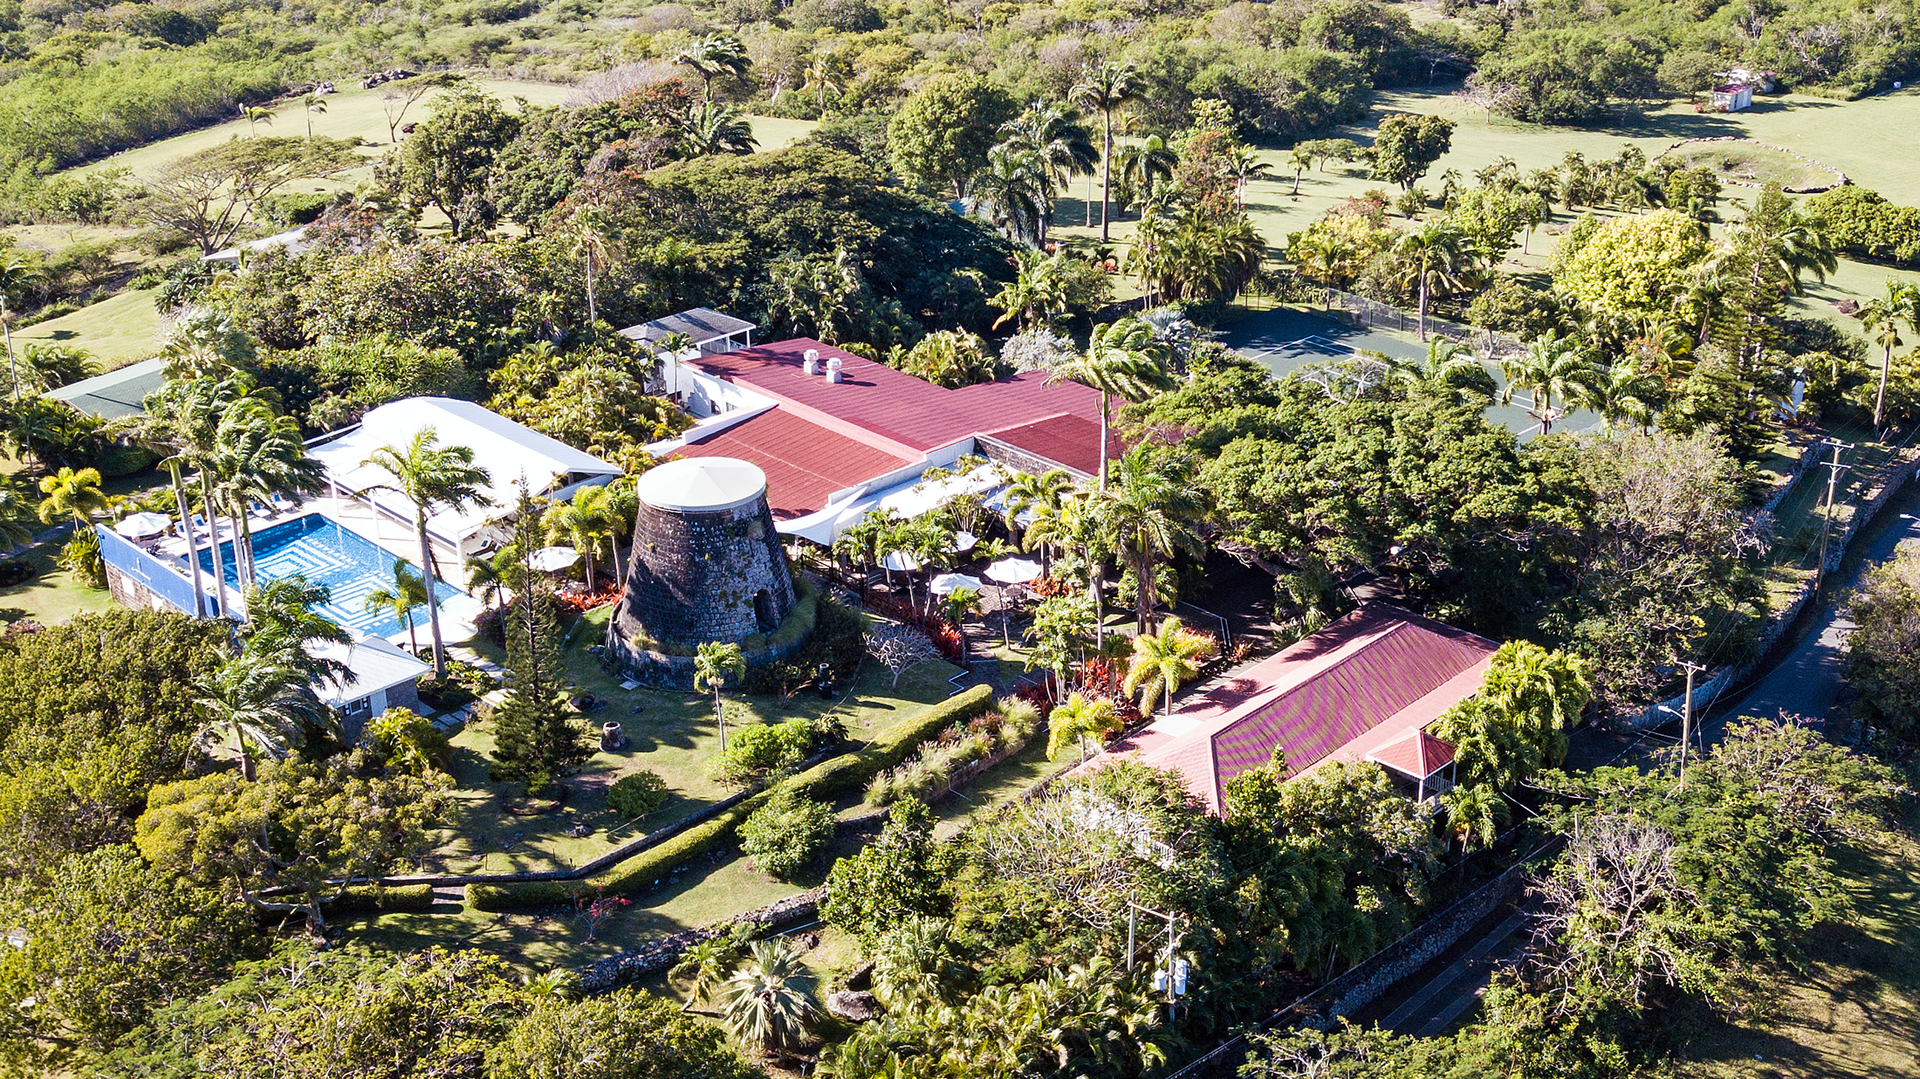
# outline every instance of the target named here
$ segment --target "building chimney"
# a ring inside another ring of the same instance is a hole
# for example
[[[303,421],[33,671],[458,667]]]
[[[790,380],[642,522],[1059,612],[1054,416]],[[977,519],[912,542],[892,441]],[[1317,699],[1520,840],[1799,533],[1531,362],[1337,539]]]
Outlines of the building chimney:
[[[827,363],[827,373],[826,377],[828,382],[837,384],[842,382],[842,361],[837,357],[829,359]]]
[[[803,355],[803,373],[808,376],[816,375],[818,371],[819,354],[818,349],[806,349]]]

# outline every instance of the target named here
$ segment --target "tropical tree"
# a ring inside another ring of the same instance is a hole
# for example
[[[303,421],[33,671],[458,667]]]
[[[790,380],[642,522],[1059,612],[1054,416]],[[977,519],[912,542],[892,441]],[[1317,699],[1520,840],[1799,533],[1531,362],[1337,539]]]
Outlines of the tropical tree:
[[[1632,358],[1624,358],[1604,369],[1596,369],[1593,379],[1576,387],[1575,398],[1579,406],[1597,412],[1608,426],[1625,420],[1644,427],[1652,422],[1654,410],[1663,395],[1660,379],[1641,373]]]
[[[999,128],[1003,139],[993,149],[1030,163],[1042,181],[1037,188],[1041,211],[1038,223],[1037,240],[1044,244],[1051,217],[1053,200],[1057,189],[1068,185],[1072,176],[1090,173],[1099,157],[1090,135],[1071,107],[1062,102],[1035,104]]]
[[[604,273],[610,264],[614,238],[605,216],[599,207],[588,205],[576,211],[571,222],[570,237],[573,252],[582,262],[585,278],[590,324],[597,323],[596,273]]]
[[[408,630],[411,653],[418,654],[418,648],[413,611],[421,605],[431,606],[431,595],[424,577],[418,573],[403,559],[396,559],[393,566],[394,585],[390,587],[382,586],[370,590],[363,599],[363,609],[370,612],[390,609]]]
[[[694,672],[694,688],[698,691],[712,690],[714,698],[714,708],[722,752],[726,751],[726,728],[723,709],[722,692],[731,680],[745,678],[746,665],[742,651],[737,643],[711,641],[700,644],[695,657]]]
[[[684,952],[680,961],[668,971],[668,980],[688,982],[688,996],[681,1011],[691,1011],[695,1002],[711,999],[741,967],[743,956],[742,942],[734,937],[715,937],[695,943]]]
[[[33,541],[34,530],[27,522],[34,516],[35,503],[17,487],[11,479],[0,481],[0,544],[15,547],[23,546]]]
[[[1154,335],[1152,325],[1139,318],[1130,316],[1093,328],[1086,354],[1053,371],[1049,381],[1075,381],[1099,391],[1101,398],[1101,449],[1098,489],[1104,491],[1107,485],[1112,397],[1118,396],[1129,401],[1142,401],[1154,391],[1172,387],[1177,381],[1168,368],[1167,348]]]
[[[310,141],[313,137],[312,123],[314,114],[325,114],[328,110],[325,97],[314,94],[303,95],[302,102],[305,117],[307,137]]]
[[[302,674],[271,657],[244,653],[228,657],[197,681],[193,710],[201,725],[196,742],[230,733],[241,756],[243,777],[251,782],[255,777],[254,750],[278,761],[301,743],[309,726],[327,722],[327,712]]]
[[[784,938],[754,942],[747,960],[729,978],[721,990],[724,1023],[730,1033],[740,1041],[786,1057],[797,1050],[810,1028],[820,1019],[812,991],[812,977],[802,961],[799,946]]]
[[[1014,242],[1037,248],[1044,235],[1046,219],[1050,211],[1052,181],[1044,163],[1034,156],[1010,149],[1003,144],[992,147],[987,156],[987,167],[972,177],[962,201],[968,211],[988,221]]]
[[[1489,785],[1459,786],[1439,797],[1446,820],[1446,828],[1451,840],[1460,844],[1463,853],[1473,848],[1490,846],[1498,837],[1500,828],[1510,820],[1511,815],[1502,796]]]
[[[274,120],[274,115],[271,108],[260,106],[242,106],[243,116],[249,124],[250,137],[257,137],[257,124],[264,123],[271,126]]]
[[[813,91],[816,96],[816,108],[824,115],[826,108],[826,95],[830,92],[837,94],[843,92],[841,65],[833,54],[823,52],[813,55],[803,75],[802,92]]]
[[[17,404],[20,398],[20,382],[10,334],[10,325],[14,312],[11,305],[15,298],[23,294],[29,282],[38,278],[41,274],[37,267],[16,256],[0,259],[0,335],[4,336],[13,401]]]
[[[1133,191],[1136,205],[1148,205],[1161,184],[1170,184],[1179,163],[1178,154],[1161,134],[1148,135],[1140,143],[1122,148],[1118,156],[1123,182]]]
[[[1421,362],[1413,363],[1389,359],[1395,374],[1412,389],[1437,392],[1457,401],[1462,392],[1472,392],[1490,400],[1498,395],[1498,384],[1470,347],[1442,336],[1435,336],[1429,340],[1427,354]]]
[[[427,529],[428,518],[438,506],[456,508],[470,504],[489,505],[492,500],[482,492],[491,479],[486,471],[473,465],[474,454],[470,447],[458,446],[439,447],[437,431],[430,426],[419,431],[404,449],[389,445],[378,448],[362,463],[384,469],[394,480],[369,489],[396,491],[413,504],[415,512],[415,529],[420,548],[424,575],[431,596],[438,575]],[[427,603],[434,652],[435,678],[444,678],[446,672],[443,637],[437,603]]]
[[[710,104],[713,100],[713,80],[723,75],[741,80],[752,63],[741,41],[736,35],[728,33],[708,34],[672,58],[673,64],[692,68],[703,81],[704,97]]]
[[[1020,541],[1028,526],[1021,523],[1019,518],[1031,510],[1036,518],[1043,513],[1057,513],[1074,487],[1074,482],[1070,474],[1063,469],[1055,468],[1041,474],[1019,473],[1012,478],[1004,498],[1004,520],[1009,533]]]
[[[1291,195],[1298,198],[1302,174],[1313,165],[1314,155],[1310,150],[1302,148],[1296,148],[1290,155],[1288,164],[1295,169]]]
[[[688,157],[704,157],[724,154],[742,156],[753,153],[758,145],[750,124],[737,108],[707,100],[693,107],[687,114],[682,124],[681,145]]]
[[[1240,146],[1234,148],[1226,163],[1229,177],[1233,179],[1236,203],[1244,209],[1247,187],[1252,181],[1270,178],[1272,171],[1271,164],[1260,160],[1256,151],[1250,147]],[[1298,182],[1298,174],[1296,174],[1296,190]]]
[[[1915,314],[1920,308],[1920,289],[1910,283],[1891,280],[1886,281],[1882,295],[1871,299],[1859,309],[1858,315],[1869,338],[1883,349],[1883,361],[1875,400],[1874,425],[1877,430],[1883,422],[1885,397],[1893,349],[1904,343],[1899,334],[1898,323],[1904,317],[1912,328],[1916,321]]]
[[[1082,763],[1089,757],[1089,743],[1102,745],[1123,727],[1110,701],[1098,697],[1090,698],[1076,690],[1054,707],[1048,717],[1049,731],[1047,754],[1049,759],[1057,758],[1066,747],[1076,745],[1080,748]]]
[[[1501,360],[1501,368],[1508,382],[1501,396],[1501,404],[1511,403],[1517,394],[1524,391],[1530,395],[1526,411],[1541,423],[1540,432],[1543,436],[1564,412],[1554,410],[1554,398],[1559,397],[1563,404],[1578,396],[1596,377],[1596,369],[1577,339],[1549,334],[1530,343],[1526,351],[1518,356]]]
[[[469,556],[463,565],[468,591],[478,593],[483,592],[489,596],[491,609],[501,608],[502,591],[506,576],[503,572],[502,557],[506,551],[496,551],[493,557]]]
[[[1156,632],[1135,635],[1124,686],[1128,693],[1139,692],[1141,709],[1150,712],[1155,697],[1161,697],[1167,715],[1171,715],[1171,699],[1180,686],[1197,675],[1201,661],[1214,649],[1214,642],[1206,636],[1186,629],[1179,618],[1172,617],[1163,622]]]
[[[316,494],[326,489],[325,466],[306,454],[298,423],[291,417],[278,415],[263,398],[243,397],[230,404],[221,414],[209,463],[217,477],[215,489],[225,502],[234,528],[236,562],[243,585],[255,581],[251,535],[251,507],[254,503],[269,504],[276,496]]]
[[[600,543],[609,533],[609,523],[604,508],[591,498],[583,498],[591,488],[582,488],[571,501],[553,504],[542,515],[541,522],[549,542],[564,540],[570,542],[585,560],[586,582],[589,592],[597,591],[595,566]]]
[[[1464,236],[1456,227],[1442,219],[1424,223],[1421,228],[1402,235],[1394,247],[1398,280],[1418,294],[1418,331],[1421,341],[1427,340],[1426,323],[1432,293],[1436,291],[1451,291],[1460,287],[1463,275],[1474,265],[1475,257]]]
[[[331,590],[323,583],[310,581],[299,573],[274,579],[248,590],[246,595],[249,624],[244,640],[244,651],[292,670],[310,684],[324,678],[341,678],[348,672],[345,664],[337,660],[316,657],[312,650],[314,643],[351,644],[355,638],[348,630],[312,609],[331,602]]]
[[[43,477],[38,483],[43,496],[37,508],[42,523],[54,524],[66,519],[78,529],[86,528],[96,514],[105,513],[110,506],[110,500],[101,487],[103,480],[98,469],[88,467],[77,470],[63,465],[55,474]]]
[[[1014,280],[1007,283],[987,302],[1005,312],[993,325],[997,330],[1010,321],[1019,319],[1019,328],[1023,331],[1039,326],[1054,326],[1069,310],[1066,273],[1068,254],[1062,251],[1049,255],[1036,249],[1015,249],[1014,260],[1017,272]]]
[[[1132,66],[1107,60],[1097,66],[1089,64],[1083,70],[1080,80],[1070,91],[1070,97],[1085,107],[1100,112],[1103,119],[1103,144],[1100,160],[1102,174],[1101,243],[1110,242],[1110,226],[1114,145],[1114,116],[1139,96],[1138,77]]]
[[[1116,557],[1135,577],[1136,632],[1147,633],[1156,601],[1157,563],[1178,553],[1205,554],[1199,527],[1207,506],[1194,481],[1192,461],[1182,453],[1158,459],[1143,445],[1122,457],[1116,483],[1095,504]]]

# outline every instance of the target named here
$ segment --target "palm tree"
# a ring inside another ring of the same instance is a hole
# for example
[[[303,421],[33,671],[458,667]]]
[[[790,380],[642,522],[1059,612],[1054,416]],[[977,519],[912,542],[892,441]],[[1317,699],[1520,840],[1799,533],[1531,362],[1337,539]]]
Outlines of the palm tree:
[[[1309,150],[1295,148],[1289,158],[1289,163],[1295,170],[1295,174],[1291,194],[1294,197],[1298,198],[1302,174],[1313,164],[1314,156]]]
[[[200,470],[209,526],[214,519],[210,468],[220,415],[240,394],[240,387],[232,382],[218,382],[208,379],[171,379],[143,400],[144,413],[128,423],[136,439],[161,453],[175,491],[177,510],[187,545],[187,556],[195,597],[195,617],[204,617],[202,574],[198,553],[198,538],[183,476],[186,469]],[[225,572],[216,566],[223,615],[227,612]],[[212,538],[216,564],[219,560],[217,536]]]
[[[1099,157],[1089,133],[1072,108],[1064,103],[1044,103],[1031,106],[999,128],[1003,139],[994,149],[1037,163],[1041,180],[1037,190],[1041,208],[1037,233],[1038,241],[1044,244],[1056,189],[1067,186],[1072,176],[1091,172]]]
[[[1066,286],[1067,254],[1063,251],[1048,255],[1036,249],[1015,249],[1013,259],[1017,272],[1014,280],[1005,284],[987,303],[1005,312],[994,324],[994,330],[1017,318],[1023,331],[1039,324],[1052,326],[1069,308]]]
[[[1498,394],[1498,385],[1487,368],[1481,363],[1470,347],[1442,336],[1436,336],[1429,340],[1427,354],[1423,361],[1414,363],[1389,359],[1397,376],[1414,389],[1441,393],[1457,401],[1462,391],[1474,392],[1490,400]]]
[[[1124,685],[1126,692],[1139,692],[1142,711],[1150,712],[1155,696],[1162,697],[1166,715],[1171,715],[1171,699],[1180,686],[1198,673],[1200,661],[1212,651],[1214,644],[1208,637],[1185,629],[1178,617],[1172,617],[1163,622],[1155,633],[1136,635]]]
[[[427,528],[428,518],[436,507],[458,508],[470,504],[483,506],[492,504],[483,489],[492,481],[486,470],[473,466],[473,449],[462,446],[439,447],[437,432],[430,426],[419,431],[404,450],[390,445],[377,448],[363,464],[379,467],[393,477],[394,483],[377,485],[369,490],[385,489],[399,493],[414,505],[416,530],[429,597],[433,596],[437,573]],[[436,602],[427,602],[434,653],[435,678],[443,679],[446,673],[443,636]]]
[[[1150,457],[1145,446],[1123,456],[1117,481],[1096,504],[1118,559],[1135,574],[1136,632],[1147,633],[1156,599],[1157,562],[1180,551],[1203,555],[1205,549],[1198,530],[1206,505],[1194,483],[1190,460],[1183,455],[1161,460]]]
[[[714,78],[724,74],[741,80],[751,64],[741,40],[731,33],[708,34],[673,58],[672,63],[692,68],[703,80],[705,100],[710,103],[713,99],[712,85]]]
[[[272,110],[266,107],[248,106],[243,106],[244,117],[249,124],[250,132],[250,137],[257,137],[256,125],[260,123],[272,124],[274,119]]]
[[[693,107],[682,122],[682,147],[690,157],[702,157],[726,154],[741,156],[752,154],[758,145],[749,122],[745,120],[739,110],[727,105],[708,100]]]
[[[595,564],[600,541],[607,534],[608,522],[604,511],[588,493],[599,488],[582,488],[571,501],[558,503],[549,507],[542,516],[541,523],[550,542],[563,539],[570,541],[585,560],[586,583],[589,593],[597,591]]]
[[[10,257],[0,263],[0,333],[4,338],[8,361],[12,400],[17,404],[20,398],[20,383],[10,333],[10,324],[13,312],[10,305],[15,297],[23,293],[30,281],[41,276],[38,269],[17,257]]]
[[[1426,324],[1432,291],[1458,289],[1463,273],[1472,265],[1473,255],[1460,231],[1444,221],[1429,221],[1417,230],[1404,234],[1395,245],[1394,252],[1398,262],[1398,278],[1406,285],[1418,291],[1418,333],[1422,342],[1427,339]]]
[[[1140,318],[1130,316],[1093,328],[1086,354],[1056,369],[1049,381],[1075,381],[1099,391],[1101,398],[1099,491],[1104,491],[1107,485],[1111,399],[1116,395],[1130,401],[1141,401],[1157,390],[1171,388],[1177,381],[1168,367],[1167,348],[1155,339],[1152,326]]]
[[[817,109],[821,114],[825,114],[825,97],[828,92],[840,93],[843,89],[839,72],[839,66],[832,55],[825,53],[817,53],[811,59],[803,75],[802,93],[810,90],[815,92]]]
[[[273,657],[244,653],[224,659],[197,680],[193,708],[201,724],[195,743],[230,732],[241,755],[243,777],[250,781],[255,778],[254,748],[274,759],[281,759],[301,741],[304,729],[311,724],[324,722],[327,714],[301,673],[276,661]]]
[[[1272,175],[1272,164],[1259,160],[1257,153],[1251,147],[1235,148],[1228,162],[1228,174],[1234,179],[1236,201],[1244,209],[1247,186],[1253,181],[1268,178]],[[1299,181],[1296,173],[1296,189]]]
[[[1552,423],[1563,413],[1556,413],[1552,404],[1556,396],[1566,401],[1579,395],[1596,377],[1596,370],[1577,339],[1549,334],[1530,343],[1527,351],[1519,356],[1501,360],[1502,371],[1508,381],[1501,395],[1501,404],[1511,403],[1517,392],[1524,390],[1532,397],[1527,413],[1540,421],[1542,436],[1549,431]]]
[[[962,202],[968,211],[981,217],[998,228],[1012,241],[1036,248],[1040,244],[1050,206],[1052,181],[1044,164],[1037,157],[1010,149],[1003,144],[989,150],[987,167],[973,178]]]
[[[584,206],[573,215],[572,244],[574,252],[583,262],[589,312],[589,325],[597,323],[596,271],[604,272],[610,263],[613,237],[603,213],[596,206]]]
[[[1112,169],[1114,150],[1114,114],[1123,109],[1138,96],[1137,74],[1130,65],[1107,61],[1097,66],[1089,64],[1084,68],[1079,82],[1070,91],[1070,97],[1085,107],[1099,111],[1103,118],[1103,147],[1100,159],[1102,174],[1101,243],[1110,242],[1110,225],[1112,190]]]
[[[741,966],[742,955],[739,941],[728,937],[715,937],[692,945],[683,954],[679,963],[668,972],[669,981],[689,980],[688,997],[683,1006],[682,1011],[691,1011],[696,1001],[710,999]]]
[[[303,96],[302,103],[304,108],[307,138],[310,142],[313,135],[312,125],[314,113],[324,114],[328,111],[325,97],[315,94],[308,94]]]
[[[1084,493],[1064,499],[1058,507],[1036,506],[1036,518],[1028,527],[1023,538],[1023,547],[1028,550],[1051,544],[1066,550],[1078,550],[1083,553],[1094,617],[1093,628],[1096,647],[1104,647],[1104,584],[1105,558],[1112,548],[1111,533],[1106,516],[1099,511],[1095,496]]]
[[[721,991],[724,1025],[737,1040],[784,1056],[793,1053],[820,1016],[811,990],[811,977],[801,959],[801,951],[793,942],[782,938],[753,942],[747,962],[730,976]]]
[[[1608,425],[1627,419],[1643,427],[1650,423],[1661,392],[1660,380],[1641,373],[1631,359],[1624,358],[1604,369],[1596,369],[1590,380],[1576,387],[1575,397],[1580,405],[1598,413]]]
[[[463,562],[468,592],[484,591],[490,594],[492,608],[500,609],[502,599],[501,592],[504,580],[500,558],[501,552],[496,552],[493,558],[470,556]]]
[[[417,655],[419,650],[415,633],[414,609],[422,605],[432,606],[432,598],[425,579],[403,559],[396,559],[393,568],[395,583],[393,587],[378,587],[368,592],[363,600],[363,608],[368,612],[391,610],[407,629],[411,654]]]
[[[1498,838],[1500,827],[1510,820],[1510,812],[1501,796],[1490,786],[1482,784],[1467,787],[1457,787],[1440,797],[1447,821],[1447,828],[1452,840],[1459,842],[1463,853],[1475,846],[1488,847]]]
[[[1032,509],[1036,514],[1058,512],[1075,482],[1065,469],[1055,468],[1039,475],[1021,473],[1014,476],[1010,483],[1004,499],[1004,520],[1009,532],[1018,540],[1022,538],[1027,526],[1022,526],[1017,518]]]
[[[1883,362],[1879,380],[1874,412],[1874,428],[1879,430],[1884,416],[1884,401],[1893,349],[1904,343],[1899,334],[1897,323],[1904,315],[1911,326],[1917,321],[1912,315],[1920,305],[1920,289],[1909,283],[1887,280],[1883,295],[1872,299],[1862,306],[1857,315],[1870,339],[1883,349]]]
[[[1054,707],[1048,718],[1049,730],[1047,757],[1054,760],[1068,745],[1079,745],[1083,764],[1089,755],[1087,743],[1103,744],[1122,728],[1111,702],[1101,698],[1089,698],[1076,690]]]
[[[35,530],[26,523],[32,515],[33,503],[15,484],[11,477],[0,479],[0,543],[10,548],[22,547],[32,542]]]
[[[726,730],[722,700],[722,691],[731,679],[744,678],[746,666],[740,646],[735,643],[711,641],[699,644],[694,663],[694,687],[697,692],[711,689],[714,696],[714,706],[722,753],[726,748]]]
[[[243,584],[254,581],[254,570],[249,507],[255,502],[269,504],[278,495],[314,495],[326,489],[325,466],[306,454],[297,420],[279,415],[261,398],[247,397],[233,402],[222,414],[216,430],[211,463],[220,479],[215,488],[224,496],[235,527],[237,563]]]
[[[110,506],[108,497],[101,488],[103,477],[97,469],[89,467],[78,470],[63,465],[55,474],[43,477],[39,482],[39,489],[44,496],[37,509],[42,523],[53,524],[63,519],[69,520],[77,529],[89,526],[94,515],[105,512]]]
[[[1136,193],[1136,202],[1143,205],[1150,201],[1159,183],[1171,181],[1178,164],[1178,156],[1162,135],[1148,135],[1140,144],[1126,147],[1120,151],[1119,161],[1123,179]]]

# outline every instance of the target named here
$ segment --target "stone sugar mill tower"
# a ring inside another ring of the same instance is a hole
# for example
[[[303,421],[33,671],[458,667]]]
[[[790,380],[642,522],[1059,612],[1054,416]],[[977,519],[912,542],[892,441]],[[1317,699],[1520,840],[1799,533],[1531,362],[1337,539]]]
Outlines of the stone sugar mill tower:
[[[639,478],[636,489],[638,509],[625,591],[609,624],[606,646],[615,663],[631,676],[655,684],[687,688],[693,683],[693,658],[700,644],[711,641],[739,643],[751,667],[798,653],[811,630],[811,603],[797,604],[794,583],[766,498],[766,475],[753,463],[730,458],[711,457],[677,460],[653,468]]]

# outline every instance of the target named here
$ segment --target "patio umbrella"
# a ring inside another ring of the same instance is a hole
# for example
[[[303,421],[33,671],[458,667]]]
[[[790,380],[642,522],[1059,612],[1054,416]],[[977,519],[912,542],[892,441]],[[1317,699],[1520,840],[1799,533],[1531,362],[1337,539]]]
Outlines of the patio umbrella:
[[[977,537],[969,531],[958,531],[955,536],[955,553],[970,551],[977,543]]]
[[[905,552],[896,550],[887,554],[883,560],[883,565],[886,570],[907,572],[918,571],[921,567],[919,561]]]
[[[140,512],[131,515],[114,526],[114,530],[117,534],[131,538],[145,538],[159,535],[167,531],[173,521],[167,515],[151,512]]]
[[[961,589],[971,589],[977,591],[982,587],[982,581],[978,578],[967,574],[945,573],[934,577],[929,586],[933,594],[945,596]]]
[[[1029,559],[1005,558],[990,564],[985,571],[987,578],[999,583],[1008,585],[1029,583],[1042,575],[1042,569],[1038,562]]]
[[[529,556],[529,564],[532,569],[539,572],[558,572],[575,564],[579,558],[578,550],[570,546],[551,546],[536,550]]]

